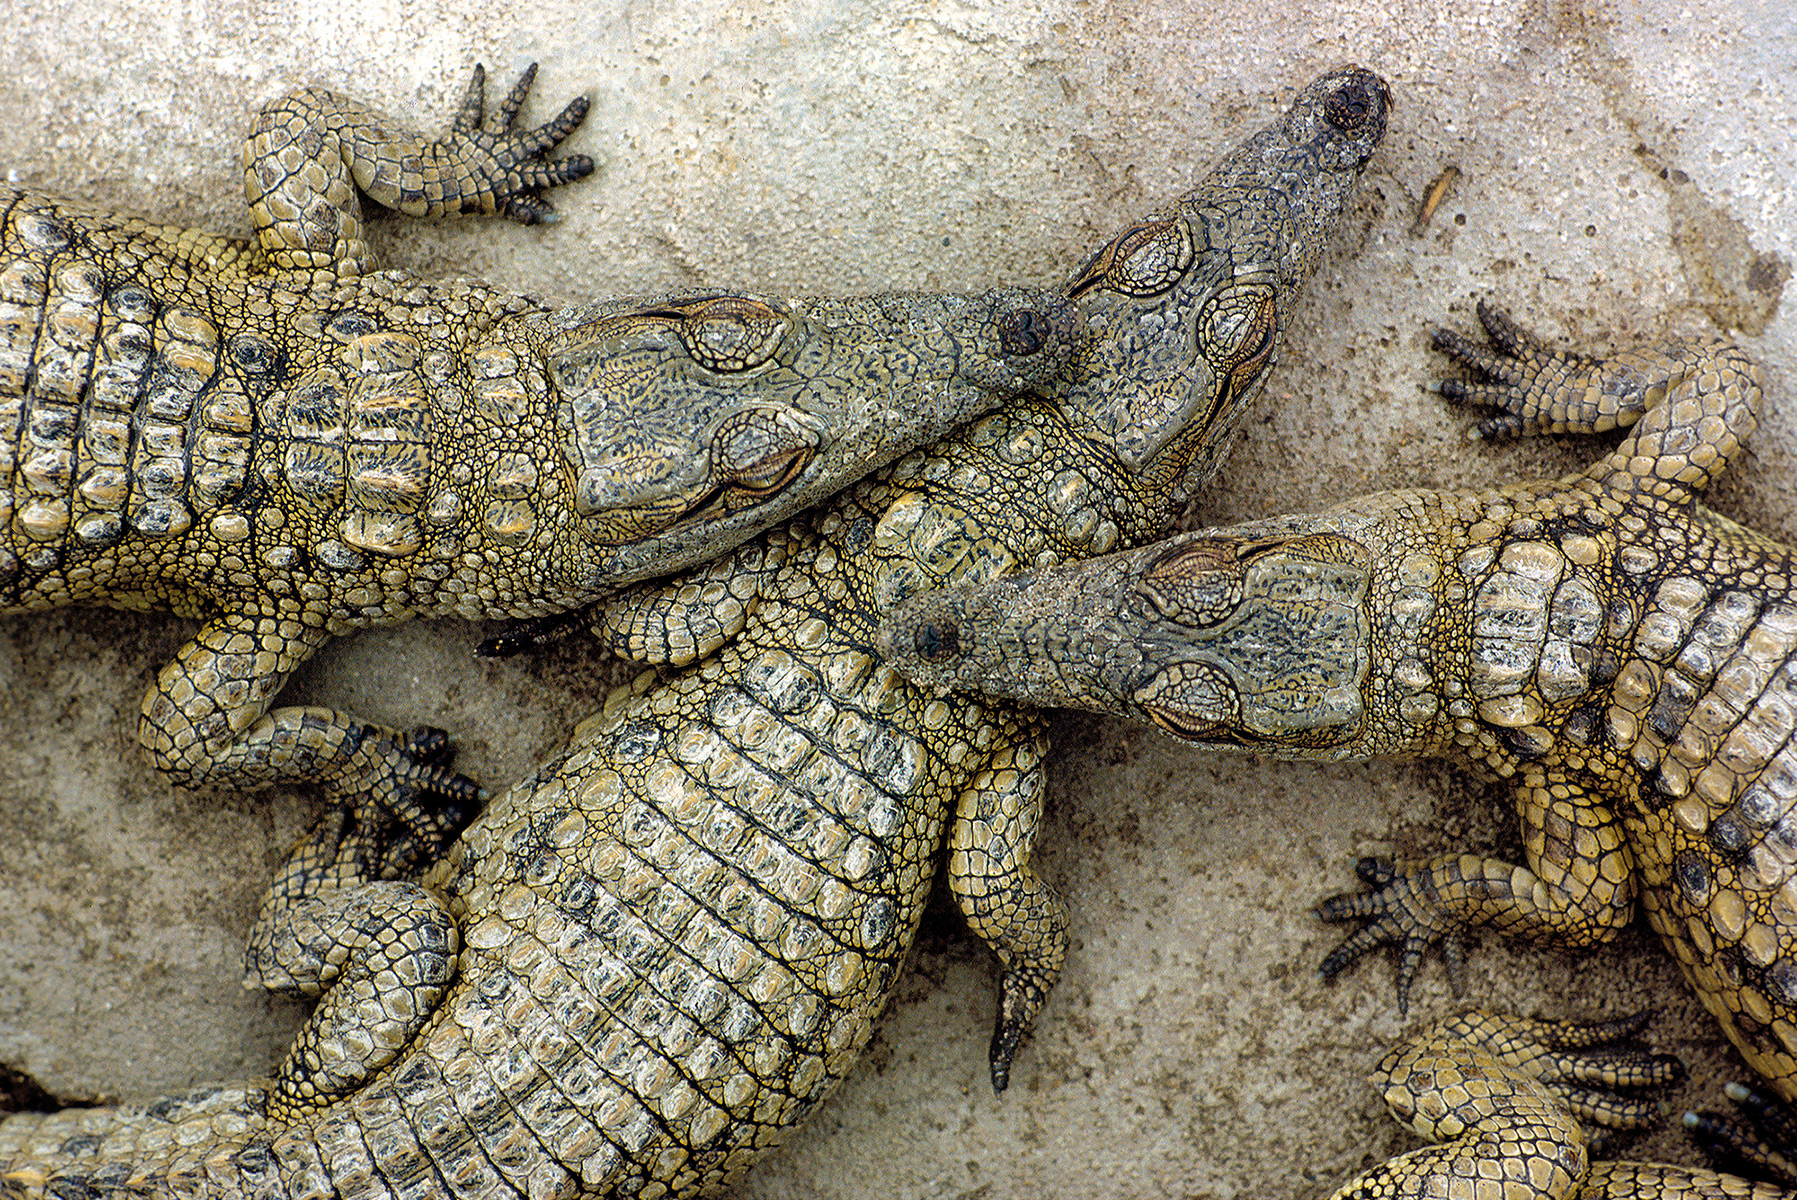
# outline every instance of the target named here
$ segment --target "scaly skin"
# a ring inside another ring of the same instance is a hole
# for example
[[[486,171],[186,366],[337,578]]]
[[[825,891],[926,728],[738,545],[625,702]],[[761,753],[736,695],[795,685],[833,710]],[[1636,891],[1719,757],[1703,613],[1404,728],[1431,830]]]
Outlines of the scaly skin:
[[[545,157],[587,111],[582,98],[538,130],[511,131],[534,68],[484,123],[480,72],[447,139],[433,143],[333,94],[307,90],[265,108],[245,145],[246,188],[259,239],[253,244],[116,216],[19,192],[0,194],[0,610],[29,611],[70,604],[169,609],[207,622],[147,693],[138,732],[158,766],[180,785],[314,783],[336,798],[399,814],[426,847],[471,817],[477,788],[448,767],[447,739],[435,730],[407,736],[328,709],[268,708],[289,674],[334,635],[423,615],[526,619],[585,605],[623,584],[709,559],[1062,368],[1072,353],[1072,307],[1056,294],[1015,290],[968,297],[906,294],[820,301],[732,295],[604,301],[561,312],[469,282],[438,283],[370,268],[357,191],[413,216],[496,211],[525,222],[552,216],[542,191],[590,172],[589,159]]]
[[[1439,1021],[1390,1052],[1372,1076],[1396,1119],[1435,1144],[1394,1158],[1347,1182],[1330,1200],[1396,1200],[1446,1195],[1473,1200],[1512,1200],[1525,1196],[1565,1197],[1569,1200],[1789,1200],[1791,1191],[1713,1171],[1655,1163],[1589,1160],[1588,1153],[1607,1130],[1643,1128],[1659,1119],[1657,1106],[1629,1093],[1675,1081],[1683,1076],[1678,1060],[1645,1052],[1632,1043],[1648,1015],[1587,1024],[1532,1020],[1475,1011]]]
[[[1797,553],[1703,508],[1695,499],[1752,434],[1760,391],[1755,366],[1733,347],[1683,342],[1625,352],[1603,362],[1550,352],[1483,308],[1496,354],[1444,333],[1437,342],[1492,382],[1442,385],[1449,394],[1506,407],[1484,433],[1599,430],[1636,422],[1617,450],[1578,476],[1471,492],[1396,491],[1363,497],[1322,512],[1197,533],[1123,555],[907,602],[881,632],[881,651],[916,682],[1146,718],[1199,745],[1313,759],[1457,755],[1513,782],[1526,859],[1521,866],[1468,852],[1403,865],[1365,859],[1360,872],[1374,890],[1324,902],[1326,919],[1365,922],[1322,966],[1329,975],[1380,943],[1400,946],[1399,1005],[1426,947],[1441,942],[1453,969],[1464,934],[1485,926],[1527,940],[1588,947],[1609,938],[1641,908],[1732,1041],[1787,1102],[1797,1097],[1797,889],[1783,821],[1797,795]]]
[[[0,1178],[25,1196],[140,1185],[144,1191],[377,1197],[437,1191],[474,1195],[701,1195],[727,1186],[809,1114],[850,1068],[905,959],[946,838],[948,881],[974,932],[994,948],[1004,972],[990,1064],[998,1088],[1066,953],[1062,907],[1029,866],[1042,795],[1043,726],[1035,713],[1012,705],[948,704],[919,693],[871,656],[879,614],[914,590],[1141,541],[1159,532],[1183,492],[1208,471],[1271,361],[1283,318],[1385,127],[1386,87],[1357,69],[1313,82],[1281,122],[1249,141],[1178,206],[1112,241],[1075,279],[1090,337],[1080,364],[1048,390],[978,422],[687,580],[631,594],[606,610],[616,646],[661,668],[614,694],[555,760],[497,799],[419,882],[370,881],[383,836],[339,812],[301,848],[265,910],[257,970],[262,979],[327,994],[275,1081],[137,1112],[16,1117],[0,1126]]]

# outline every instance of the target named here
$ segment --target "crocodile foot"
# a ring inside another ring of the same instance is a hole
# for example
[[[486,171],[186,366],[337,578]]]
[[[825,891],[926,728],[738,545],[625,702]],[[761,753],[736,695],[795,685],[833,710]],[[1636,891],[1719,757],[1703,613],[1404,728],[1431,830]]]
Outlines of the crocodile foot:
[[[508,622],[501,632],[480,642],[474,651],[478,658],[509,658],[528,651],[533,652],[560,639],[572,629],[588,623],[593,609],[587,608]]]
[[[1582,389],[1571,386],[1575,376],[1592,370],[1596,360],[1550,347],[1516,323],[1506,311],[1482,301],[1476,307],[1477,316],[1492,345],[1483,347],[1452,330],[1438,328],[1433,337],[1434,346],[1481,377],[1478,383],[1449,379],[1430,384],[1430,389],[1455,402],[1498,409],[1500,414],[1480,420],[1470,432],[1475,438],[1490,440],[1541,432],[1561,432],[1572,426],[1571,398],[1582,398]]]
[[[546,157],[583,122],[590,106],[586,96],[575,97],[554,119],[532,129],[514,130],[513,125],[536,77],[538,64],[530,64],[489,120],[485,113],[485,69],[477,65],[444,147],[461,161],[462,166],[476,174],[499,214],[524,224],[552,223],[561,219],[543,193],[552,188],[586,177],[595,169],[593,159],[581,153],[555,158]]]
[[[1442,1078],[1419,1069],[1457,1061],[1465,1047],[1508,1070],[1491,1074],[1542,1092],[1579,1119],[1587,1146],[1601,1154],[1616,1131],[1645,1128],[1659,1122],[1661,1109],[1646,1092],[1684,1080],[1686,1070],[1677,1058],[1649,1050],[1640,1038],[1653,1015],[1651,1011],[1587,1022],[1532,1019],[1474,1009],[1441,1021],[1386,1058],[1374,1076],[1389,1087],[1422,1085],[1426,1089],[1445,1090]],[[1405,1120],[1414,1126],[1428,1108],[1419,1104]],[[1439,1131],[1418,1130],[1426,1136],[1439,1136]]]
[[[1588,1169],[1590,1153],[1601,1151],[1615,1131],[1646,1127],[1659,1119],[1658,1106],[1641,1092],[1676,1082],[1685,1074],[1679,1060],[1644,1049],[1636,1039],[1650,1014],[1588,1023],[1546,1021],[1475,1011],[1439,1021],[1387,1055],[1371,1076],[1394,1117],[1434,1144],[1381,1163],[1338,1190],[1331,1200],[1368,1200],[1398,1196],[1577,1196],[1610,1200],[1745,1195],[1732,1181],[1655,1164],[1606,1164]]]
[[[1775,1182],[1787,1188],[1797,1188],[1797,1114],[1781,1099],[1752,1087],[1729,1082],[1724,1092],[1737,1109],[1737,1115],[1708,1112],[1686,1112],[1682,1122],[1693,1140],[1716,1165],[1735,1172]]]
[[[1331,979],[1373,948],[1386,945],[1399,947],[1397,1001],[1400,1014],[1407,1014],[1410,985],[1427,949],[1440,944],[1451,988],[1456,996],[1464,991],[1464,943],[1458,924],[1448,919],[1429,894],[1432,888],[1430,871],[1403,872],[1389,859],[1365,856],[1356,863],[1356,875],[1372,890],[1339,894],[1322,900],[1313,911],[1330,923],[1365,922],[1324,959],[1319,968],[1323,979]]]
[[[476,782],[451,768],[455,753],[454,741],[444,729],[422,726],[404,734],[369,724],[362,728],[362,741],[349,756],[349,767],[341,773],[332,798],[349,805],[366,827],[389,827],[386,866],[378,877],[402,876],[437,857],[479,813],[489,794]]]

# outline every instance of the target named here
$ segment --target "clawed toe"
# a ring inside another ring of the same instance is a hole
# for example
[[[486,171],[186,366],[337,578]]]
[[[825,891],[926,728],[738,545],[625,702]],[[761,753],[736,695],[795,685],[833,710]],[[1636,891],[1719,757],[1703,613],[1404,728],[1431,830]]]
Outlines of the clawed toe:
[[[1476,316],[1490,339],[1503,353],[1512,357],[1519,357],[1530,351],[1540,349],[1543,344],[1537,337],[1522,328],[1507,311],[1485,300],[1480,300],[1475,307]]]
[[[545,157],[582,124],[591,107],[585,96],[574,97],[553,119],[531,129],[517,130],[513,127],[536,79],[538,64],[529,65],[490,117],[485,113],[485,67],[477,66],[451,127],[451,139],[479,148],[488,159],[482,170],[498,214],[522,224],[555,223],[559,218],[544,192],[590,175],[596,167],[592,158],[580,153],[552,159]]]
[[[1730,1082],[1725,1089],[1726,1097],[1735,1105],[1738,1115],[1703,1112],[1686,1112],[1681,1120],[1693,1142],[1716,1166],[1753,1177],[1771,1180],[1788,1188],[1797,1188],[1797,1115],[1782,1101],[1757,1089]]]

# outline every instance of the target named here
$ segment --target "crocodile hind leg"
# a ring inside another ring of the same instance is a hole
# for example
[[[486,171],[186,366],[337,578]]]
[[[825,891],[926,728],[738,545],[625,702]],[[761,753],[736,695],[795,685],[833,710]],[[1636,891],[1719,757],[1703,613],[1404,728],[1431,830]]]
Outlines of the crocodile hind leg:
[[[1625,349],[1601,360],[1549,347],[1521,329],[1507,313],[1481,302],[1476,311],[1493,344],[1483,348],[1450,329],[1436,331],[1435,346],[1483,377],[1478,383],[1446,379],[1431,386],[1449,399],[1502,410],[1473,428],[1483,438],[1556,433],[1594,433],[1634,426],[1627,438],[1587,474],[1630,495],[1644,489],[1671,503],[1687,503],[1718,477],[1756,429],[1761,391],[1756,364],[1736,347],[1720,342],[1678,339]]]
[[[245,986],[321,998],[268,1089],[269,1114],[286,1117],[354,1090],[393,1060],[429,1018],[454,976],[460,943],[458,925],[436,893],[416,883],[379,878],[390,870],[392,835],[408,838],[388,821],[366,824],[347,808],[333,808],[298,845],[269,889],[245,947]]]
[[[138,735],[156,763],[175,783],[190,787],[219,782],[248,787],[288,784],[316,786],[332,800],[352,806],[364,824],[399,818],[412,836],[394,841],[392,873],[401,873],[441,847],[477,812],[483,793],[477,784],[447,767],[451,751],[446,733],[429,728],[403,733],[321,707],[267,708],[289,675],[330,638],[327,630],[288,614],[235,611],[213,618],[162,671],[144,699]]]
[[[1475,1011],[1441,1021],[1384,1058],[1372,1076],[1397,1119],[1437,1143],[1382,1163],[1339,1189],[1331,1200],[1395,1200],[1404,1197],[1466,1196],[1469,1200],[1507,1200],[1535,1196],[1550,1200],[1769,1200],[1790,1195],[1781,1189],[1711,1172],[1663,1164],[1589,1161],[1589,1149],[1607,1139],[1607,1131],[1645,1127],[1657,1119],[1656,1104],[1629,1093],[1674,1082],[1684,1074],[1676,1059],[1644,1051],[1631,1044],[1647,1015],[1586,1024],[1522,1019]]]
[[[947,881],[973,932],[994,949],[1002,967],[1000,1005],[989,1054],[992,1085],[1001,1093],[1008,1086],[1011,1063],[1023,1036],[1032,1025],[1060,973],[1067,950],[1066,914],[1060,898],[1035,872],[1030,857],[1042,810],[1044,737],[1038,725],[1035,740],[996,751],[959,800],[948,838]]]
[[[1364,859],[1358,871],[1371,890],[1329,897],[1318,906],[1317,914],[1330,922],[1364,921],[1320,966],[1325,978],[1332,977],[1373,947],[1387,943],[1401,948],[1397,1000],[1401,1012],[1407,1011],[1409,986],[1423,954],[1430,945],[1443,943],[1452,974],[1457,974],[1460,941],[1469,930],[1487,928],[1516,939],[1583,947],[1609,939],[1632,918],[1636,891],[1635,866],[1622,826],[1605,802],[1572,779],[1542,778],[1537,771],[1518,786],[1516,800],[1527,866],[1470,854],[1445,855],[1400,867],[1381,859]]]
[[[533,129],[512,128],[538,70],[532,63],[490,119],[484,111],[485,68],[477,67],[449,133],[441,139],[397,128],[390,119],[350,99],[319,89],[308,89],[272,102],[259,113],[244,147],[245,192],[268,267],[278,270],[323,270],[359,275],[373,268],[363,232],[359,191],[378,203],[411,216],[432,217],[468,213],[496,214],[527,224],[557,219],[545,194],[549,189],[590,175],[594,163],[586,155],[548,156],[585,118],[589,101],[577,96],[553,119]]]

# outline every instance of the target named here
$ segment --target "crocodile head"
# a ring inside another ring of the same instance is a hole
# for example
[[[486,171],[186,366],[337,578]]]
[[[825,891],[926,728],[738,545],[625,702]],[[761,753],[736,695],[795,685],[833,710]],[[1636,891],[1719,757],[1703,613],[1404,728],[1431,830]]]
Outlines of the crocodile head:
[[[1297,747],[1314,759],[1353,742],[1362,722],[1372,646],[1367,604],[1372,558],[1362,544],[1339,533],[1247,527],[1189,535],[1132,551],[974,585],[920,594],[901,603],[882,624],[876,646],[897,670],[924,686],[981,692],[1040,705],[1074,707],[1147,720],[1185,740],[1271,752]]]
[[[1391,100],[1383,79],[1357,67],[1326,74],[1302,89],[1283,118],[1238,146],[1192,191],[1168,209],[1126,230],[1098,251],[1074,276],[1067,293],[1082,303],[1092,342],[1054,397],[1089,439],[1111,449],[1128,469],[1169,483],[1183,496],[1213,473],[1273,361],[1291,306],[1352,194],[1354,182],[1384,135]]]
[[[892,294],[854,299],[784,300],[746,294],[592,305],[568,321],[549,357],[562,447],[572,473],[575,526],[593,553],[593,583],[614,584],[669,572],[715,555],[1019,393],[1044,386],[1072,359],[1079,332],[1075,303],[1053,292],[1007,289],[976,295]]]

